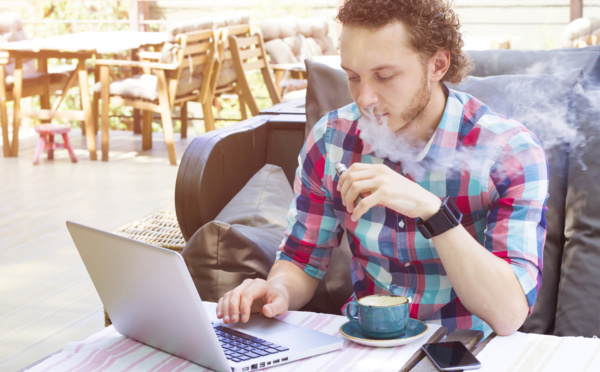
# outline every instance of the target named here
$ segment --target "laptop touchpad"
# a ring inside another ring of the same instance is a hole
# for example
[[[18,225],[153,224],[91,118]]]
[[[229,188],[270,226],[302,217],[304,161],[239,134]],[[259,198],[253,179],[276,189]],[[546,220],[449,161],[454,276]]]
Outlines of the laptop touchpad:
[[[300,327],[275,319],[268,318],[255,314],[253,314],[247,323],[237,323],[232,328],[247,332],[252,333],[258,336],[266,336],[275,335],[281,332],[289,332],[297,329]]]

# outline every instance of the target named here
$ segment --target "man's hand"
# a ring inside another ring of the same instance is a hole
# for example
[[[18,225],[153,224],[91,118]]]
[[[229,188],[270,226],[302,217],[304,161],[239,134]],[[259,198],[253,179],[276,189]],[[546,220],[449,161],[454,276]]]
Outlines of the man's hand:
[[[267,317],[273,317],[281,315],[290,310],[298,310],[312,298],[319,283],[319,280],[311,277],[293,263],[279,259],[273,266],[266,281],[262,279],[248,279],[234,289],[224,294],[218,302],[216,310],[217,318],[222,319],[224,323],[248,322],[251,312],[261,312]]]
[[[338,185],[338,190],[341,194],[343,203],[352,215],[352,220],[356,221],[371,208],[376,205],[382,205],[406,216],[413,218],[427,219],[439,210],[441,203],[440,198],[429,191],[383,164],[372,164],[354,163],[341,176]],[[354,207],[354,202],[360,194],[364,199]]]
[[[235,323],[239,320],[245,323],[249,320],[250,312],[261,312],[267,317],[272,317],[283,314],[288,310],[289,304],[289,299],[285,290],[277,288],[268,282],[262,279],[246,279],[243,283],[231,291],[226,293],[219,299],[216,310],[218,319],[223,319],[224,323]]]

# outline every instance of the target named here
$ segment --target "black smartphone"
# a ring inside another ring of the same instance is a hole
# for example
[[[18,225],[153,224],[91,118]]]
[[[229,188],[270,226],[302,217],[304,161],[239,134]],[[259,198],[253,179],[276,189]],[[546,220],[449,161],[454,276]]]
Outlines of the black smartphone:
[[[477,369],[481,367],[481,363],[477,359],[465,346],[461,341],[454,341],[452,342],[443,342],[426,344],[422,345],[422,349],[428,356],[440,371],[453,371],[460,370]]]

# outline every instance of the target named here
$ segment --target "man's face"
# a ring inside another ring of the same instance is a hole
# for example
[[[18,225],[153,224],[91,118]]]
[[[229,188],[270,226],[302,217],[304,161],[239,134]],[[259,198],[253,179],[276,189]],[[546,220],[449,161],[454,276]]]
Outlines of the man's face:
[[[356,26],[344,26],[340,39],[340,50],[342,67],[348,75],[350,92],[363,115],[368,114],[371,110],[380,124],[386,123],[391,131],[403,136],[417,135],[420,120],[425,116],[425,112],[431,96],[431,84],[428,77],[427,68],[421,56],[409,46],[404,26],[398,21],[377,30],[372,30]]]

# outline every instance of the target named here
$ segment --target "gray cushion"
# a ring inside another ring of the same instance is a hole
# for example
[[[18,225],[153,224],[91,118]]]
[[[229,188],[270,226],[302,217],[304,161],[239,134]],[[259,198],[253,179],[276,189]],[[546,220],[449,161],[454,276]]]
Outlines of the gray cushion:
[[[567,167],[569,148],[583,139],[570,122],[569,109],[572,104],[571,98],[573,88],[581,77],[581,70],[573,70],[562,73],[541,75],[507,75],[491,76],[483,78],[471,77],[465,82],[454,88],[472,94],[495,111],[520,122],[537,135],[545,150],[549,164],[549,189],[548,210],[546,214],[547,226],[547,235],[544,249],[542,285],[533,311],[526,321],[521,331],[540,333],[553,333],[557,299],[557,290],[561,272],[563,245],[565,240],[564,229]]]
[[[457,86],[448,85],[457,90],[466,92],[474,96],[496,112],[519,121],[536,134],[545,149],[551,148],[567,139],[568,143],[574,140],[579,133],[567,124],[567,116],[570,104],[573,87],[582,80],[582,69],[572,69],[572,70],[550,74],[503,75],[484,77],[470,77],[464,82]]]
[[[261,170],[257,172],[217,216],[214,220],[226,222],[232,224],[237,224],[278,230],[285,227],[286,223],[285,217],[287,214],[290,204],[293,198],[293,192],[282,169],[276,165],[266,164]]]
[[[287,213],[293,197],[292,189],[282,169],[276,166],[267,164],[251,178],[241,191],[233,198],[214,220],[200,228],[188,241],[182,253],[200,295],[204,300],[217,301],[226,292],[234,288],[247,278],[266,278],[275,259],[276,252],[284,237]],[[311,302],[302,310],[339,314],[342,305],[352,293],[350,274],[350,251],[346,249],[336,249],[331,260],[331,272],[320,284]]]
[[[287,211],[293,197],[293,193],[285,175],[279,167],[267,164],[249,180],[242,190],[234,197],[213,221],[201,227],[188,241],[182,253],[200,295],[204,300],[216,301],[226,292],[234,288],[247,278],[266,278],[275,258],[275,254],[284,236]]]
[[[226,292],[234,288],[246,279],[255,278],[266,278],[274,260],[276,247],[281,242],[281,238],[259,228],[241,225],[232,225],[225,222],[213,221],[200,228],[190,239],[182,252],[183,256],[200,296],[203,300],[215,302]]]
[[[237,75],[232,60],[225,60],[222,65],[217,79],[217,87],[222,87],[231,84],[237,80]]]
[[[174,41],[176,36],[179,34],[200,30],[212,29],[234,25],[247,24],[249,23],[249,15],[243,11],[239,13],[221,16],[208,16],[188,21],[183,21],[172,24],[168,27],[167,32],[169,35],[169,41]]]
[[[283,39],[274,39],[268,41],[264,43],[265,50],[269,56],[271,64],[296,63],[298,61],[292,50],[289,45],[285,43]]]
[[[298,31],[306,37],[315,38],[323,38],[327,37],[328,33],[328,25],[327,20],[323,17],[315,17],[311,18],[302,18],[298,19]]]
[[[599,211],[600,201],[600,157],[598,152],[600,148],[600,128],[599,124],[600,112],[600,90],[584,91],[580,85],[574,89],[573,101],[574,119],[578,130],[585,134],[585,141],[572,148],[568,160],[568,187],[566,203],[566,220],[565,233],[566,243],[564,248],[562,272],[558,289],[558,300],[556,318],[555,334],[560,336],[575,335],[591,337],[600,335],[600,215]]]
[[[152,101],[158,100],[157,76],[153,75],[141,74],[143,75],[134,75],[133,77],[114,81],[109,84],[109,89],[110,95],[120,96],[135,99],[142,99]],[[202,83],[201,77],[193,76],[190,77],[189,70],[184,70],[178,83],[176,95],[177,97],[194,91],[200,88]],[[94,89],[97,93],[101,91],[101,82],[94,84]]]
[[[23,73],[23,87],[26,88],[38,85],[47,82],[50,76],[47,74],[36,72]],[[6,90],[12,90],[14,82],[14,75],[8,75],[5,79],[5,84]]]
[[[158,61],[160,63],[171,63],[175,60],[177,52],[181,49],[181,47],[178,43],[166,41],[163,45],[162,49],[161,50],[161,55]]]
[[[157,77],[153,75],[148,75],[145,74],[141,75],[136,75],[130,78],[123,79],[114,81],[109,84],[109,91],[110,95],[114,95],[138,99],[144,99],[150,101],[154,101],[158,99],[157,82]],[[101,82],[97,82],[94,86],[94,90],[97,92],[101,92]]]
[[[288,37],[295,36],[298,32],[298,21],[296,17],[283,17],[279,18],[269,18],[265,19],[260,22],[260,27],[261,33],[265,41],[280,38],[282,39]]]
[[[315,56],[336,54],[337,52],[332,38],[328,35],[329,27],[327,20],[323,17],[302,18],[290,17],[276,18],[266,19],[260,22],[261,33],[265,42],[265,47],[272,63],[277,64],[302,62],[307,58],[311,58]]]
[[[576,69],[560,73],[543,75],[506,75],[483,78],[472,77],[462,84],[455,88],[472,94],[498,112],[514,118],[530,128],[540,139],[549,159],[550,177],[548,208],[546,216],[548,229],[544,257],[543,283],[533,312],[524,325],[523,330],[528,332],[549,333],[554,332],[555,313],[557,306],[557,289],[559,284],[563,250],[565,239],[565,199],[567,191],[567,169],[570,146],[576,146],[582,139],[581,133],[574,130],[569,108],[578,104],[571,100],[572,91],[581,77],[581,70]],[[307,131],[324,115],[328,112],[352,102],[345,73],[322,64],[307,60],[308,84],[306,101]],[[581,189],[588,187],[586,183],[580,185]]]
[[[502,50],[468,51],[469,56],[473,59],[474,67],[472,75],[481,77],[495,75],[520,74],[545,74],[574,69],[578,68],[583,70],[585,77],[593,84],[600,82],[600,46],[591,46],[593,47],[549,50]]]
[[[20,15],[17,13],[9,13],[5,12],[5,13],[0,14],[0,35],[4,40],[9,42],[16,41],[25,40],[26,36],[23,30],[23,24]]]
[[[305,62],[308,82],[306,96],[306,117],[305,138],[316,123],[320,119],[329,112],[353,102],[353,99],[349,91],[347,74],[342,70],[333,68],[321,63],[315,62],[308,59]]]

